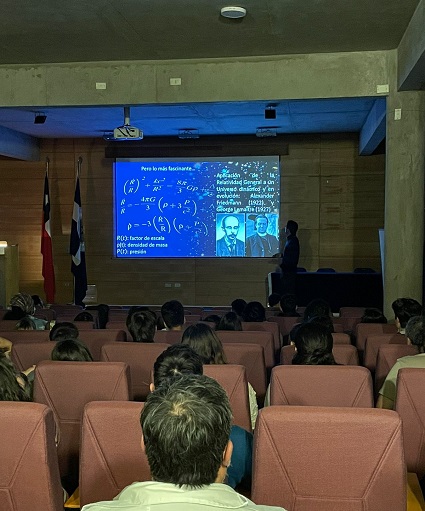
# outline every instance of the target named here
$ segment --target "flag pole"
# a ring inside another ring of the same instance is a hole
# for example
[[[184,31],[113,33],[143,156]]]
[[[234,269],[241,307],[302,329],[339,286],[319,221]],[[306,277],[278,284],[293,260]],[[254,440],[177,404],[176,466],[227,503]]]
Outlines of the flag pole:
[[[47,175],[48,178],[49,176],[49,172],[50,158],[48,157],[46,157],[45,162],[45,171]]]

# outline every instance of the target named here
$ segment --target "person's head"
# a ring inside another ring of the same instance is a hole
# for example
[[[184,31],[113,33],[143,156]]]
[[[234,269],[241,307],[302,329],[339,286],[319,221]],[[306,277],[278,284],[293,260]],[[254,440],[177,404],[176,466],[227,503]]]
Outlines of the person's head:
[[[268,223],[268,219],[265,215],[261,214],[256,216],[254,227],[258,234],[263,235],[265,235],[267,232]]]
[[[333,345],[333,339],[332,335],[327,328],[319,324],[313,323],[305,323],[300,325],[295,334],[294,341],[296,349],[296,353],[292,361],[293,365],[335,365],[335,361],[332,353]]]
[[[203,361],[193,348],[188,345],[182,344],[174,344],[161,353],[156,360],[153,373],[154,383],[155,388],[156,388],[168,379],[180,376],[185,374],[202,375],[203,373]]]
[[[154,338],[156,330],[156,316],[153,311],[145,310],[147,311],[141,311],[135,312],[129,317],[129,321],[127,323],[127,327],[132,337],[134,342],[154,342]]]
[[[86,311],[84,311],[77,314],[77,315],[74,319],[74,321],[80,321],[93,322],[93,315],[90,313]]]
[[[235,331],[242,331],[242,325],[240,319],[240,317],[234,312],[227,312],[221,319],[219,324],[216,330]]]
[[[69,322],[59,322],[54,325],[50,331],[49,335],[49,339],[53,341],[58,341],[66,339],[77,339],[79,335],[79,331],[77,327],[73,323]]]
[[[278,305],[280,301],[281,297],[282,296],[278,293],[273,293],[269,295],[268,300],[268,306],[270,307],[274,307]]]
[[[292,220],[288,220],[285,229],[285,231],[287,235],[296,235],[298,228],[298,223]]]
[[[387,318],[383,315],[382,311],[376,308],[366,308],[360,321],[362,323],[381,323],[386,324],[387,322]]]
[[[219,324],[221,320],[220,316],[215,314],[212,314],[205,317],[204,317],[202,321],[214,324],[214,326],[217,330]]]
[[[232,311],[236,313],[237,315],[241,317],[243,313],[244,309],[247,304],[247,302],[243,299],[239,298],[232,301],[231,306]]]
[[[225,233],[225,237],[230,241],[236,241],[236,239],[239,229],[239,220],[236,216],[230,215],[228,215],[223,218],[221,225],[222,229]]]
[[[78,361],[82,362],[87,361],[93,361],[93,358],[88,348],[82,341],[75,339],[68,339],[57,342],[51,353],[51,360],[56,361]]]
[[[279,307],[283,314],[290,314],[297,315],[296,308],[297,304],[296,300],[296,296],[293,294],[286,294],[281,297],[281,298],[279,302]]]
[[[30,294],[24,293],[18,293],[11,298],[10,303],[11,308],[16,307],[20,309],[27,315],[34,315],[35,310],[34,302]]]
[[[3,355],[9,358],[10,358],[12,347],[13,346],[11,341],[2,337],[0,337],[0,356]]]
[[[191,325],[184,330],[181,343],[190,346],[201,358],[204,364],[226,364],[226,359],[221,341],[209,325],[202,323],[197,323],[192,325]]]
[[[184,323],[185,323],[184,310],[183,305],[177,300],[171,300],[163,304],[161,308],[161,314],[167,329],[172,330],[181,330]]]
[[[244,309],[242,316],[244,322],[262,322],[266,320],[265,313],[265,308],[259,301],[253,301],[248,303]]]
[[[311,323],[321,325],[327,329],[330,333],[334,333],[334,327],[332,319],[328,316],[316,316],[311,318],[307,323]]]
[[[16,327],[15,325],[16,330],[36,330],[36,326],[34,321],[29,317],[25,316],[17,322]]]
[[[413,299],[409,298],[399,298],[392,303],[392,308],[394,312],[396,326],[400,329],[404,329],[407,323],[411,317],[421,315],[422,313],[422,307],[419,302]]]
[[[99,329],[105,329],[107,324],[109,320],[109,309],[110,311],[109,305],[105,304],[99,304],[98,306],[97,304],[98,316],[98,325]]]
[[[10,360],[4,353],[0,353],[0,401],[30,401],[29,393],[18,382],[18,373]]]
[[[214,380],[202,375],[185,375],[161,385],[147,397],[140,419],[142,430],[142,447],[147,457],[153,480],[182,486],[199,487],[217,482],[223,482],[229,465],[233,446],[229,440],[232,416],[228,397],[222,387]]]
[[[417,347],[419,353],[425,353],[425,335],[424,316],[422,315],[420,316],[414,316],[410,318],[406,326],[405,334],[411,344]]]
[[[34,306],[37,308],[44,308],[45,306],[43,301],[39,295],[31,295],[31,297],[33,300]]]
[[[306,307],[304,313],[304,317],[303,319],[305,322],[310,320],[311,318],[316,317],[331,316],[331,309],[329,303],[322,299],[313,299]]]

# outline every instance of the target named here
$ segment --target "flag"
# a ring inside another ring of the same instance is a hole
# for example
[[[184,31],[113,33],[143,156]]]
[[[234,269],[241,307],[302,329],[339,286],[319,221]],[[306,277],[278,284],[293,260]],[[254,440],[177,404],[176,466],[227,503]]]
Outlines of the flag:
[[[55,278],[53,262],[52,241],[50,223],[50,199],[48,177],[47,168],[44,183],[43,211],[41,241],[42,267],[42,275],[44,279],[44,287],[47,303],[54,303],[55,287]]]
[[[78,172],[76,183],[71,230],[70,245],[70,253],[72,258],[71,271],[74,276],[74,303],[78,305],[83,305],[83,299],[85,298],[87,289],[87,280],[85,254],[85,248],[83,228],[80,190],[79,173]]]

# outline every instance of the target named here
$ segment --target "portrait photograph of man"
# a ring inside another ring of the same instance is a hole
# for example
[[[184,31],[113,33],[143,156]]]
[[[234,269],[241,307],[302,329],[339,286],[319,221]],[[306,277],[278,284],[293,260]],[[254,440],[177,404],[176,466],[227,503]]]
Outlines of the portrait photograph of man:
[[[245,246],[244,242],[245,232],[244,214],[228,214],[226,215],[217,215],[216,221],[217,229],[216,255],[219,257],[243,257],[245,254]]]
[[[250,214],[249,213],[247,223],[246,255],[249,257],[271,257],[279,252],[279,242],[276,235],[277,231],[277,214]]]

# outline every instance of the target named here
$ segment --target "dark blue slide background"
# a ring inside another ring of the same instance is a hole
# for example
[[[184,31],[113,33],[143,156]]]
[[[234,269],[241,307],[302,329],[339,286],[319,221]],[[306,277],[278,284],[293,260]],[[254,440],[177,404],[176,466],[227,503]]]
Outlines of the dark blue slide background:
[[[114,253],[118,258],[181,257],[216,257],[216,218],[224,213],[252,214],[267,213],[278,215],[280,199],[280,183],[279,160],[277,156],[267,157],[233,157],[190,160],[117,160],[114,167],[115,226]],[[238,237],[243,236],[244,230],[242,225]],[[270,234],[279,235],[269,230]]]

